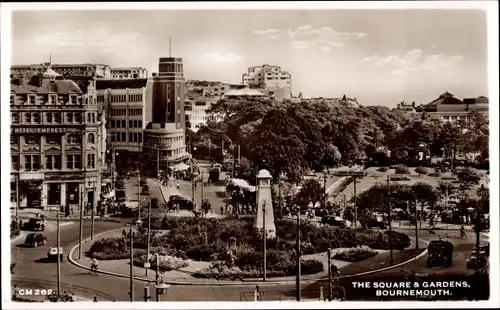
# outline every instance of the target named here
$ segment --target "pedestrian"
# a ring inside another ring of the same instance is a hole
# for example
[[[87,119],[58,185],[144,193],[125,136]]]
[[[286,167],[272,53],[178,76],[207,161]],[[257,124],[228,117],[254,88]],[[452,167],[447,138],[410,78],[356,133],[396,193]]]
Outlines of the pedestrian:
[[[95,297],[94,295],[93,302],[98,302],[97,299],[96,295]]]
[[[221,215],[224,214],[224,209],[222,205],[220,208],[220,211]]]
[[[74,292],[72,292],[70,298],[70,302],[76,302],[76,297]]]
[[[180,185],[178,181],[176,181],[176,186],[178,191],[180,189]]]

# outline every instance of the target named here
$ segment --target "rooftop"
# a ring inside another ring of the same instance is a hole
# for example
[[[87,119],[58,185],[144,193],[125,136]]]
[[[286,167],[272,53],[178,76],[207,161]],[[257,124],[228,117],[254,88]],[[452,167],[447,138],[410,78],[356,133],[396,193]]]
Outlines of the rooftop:
[[[44,79],[41,86],[38,86],[34,80],[38,77],[34,77],[29,81],[25,80],[17,81],[19,84],[15,81],[11,81],[11,92],[18,93],[38,93],[42,94],[47,93],[51,93],[66,94],[73,93],[81,95],[84,94],[80,88],[74,81],[61,79],[55,80]]]
[[[245,96],[265,96],[263,93],[257,90],[248,88],[244,88],[242,89],[237,89],[231,90],[224,94],[224,97],[228,97]]]

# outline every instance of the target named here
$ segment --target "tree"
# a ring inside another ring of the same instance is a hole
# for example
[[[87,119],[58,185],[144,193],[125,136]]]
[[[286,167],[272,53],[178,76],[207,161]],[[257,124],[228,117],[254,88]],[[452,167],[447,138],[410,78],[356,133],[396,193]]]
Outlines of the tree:
[[[312,203],[313,206],[322,201],[324,197],[324,190],[321,184],[315,179],[310,179],[305,181],[302,187],[297,195],[295,200],[298,205],[305,207]]]
[[[415,200],[416,198],[417,203],[420,203],[421,211],[423,215],[424,210],[424,206],[428,206],[431,210],[435,207],[439,197],[437,192],[434,187],[429,184],[421,182],[412,185],[412,190],[415,195]]]
[[[443,127],[440,134],[440,139],[442,147],[444,150],[444,156],[449,159],[453,167],[460,146],[463,142],[463,138],[462,129],[456,124],[450,122],[446,122]]]
[[[338,148],[332,144],[331,143],[327,145],[327,149],[325,153],[325,161],[338,167],[339,163],[341,163],[342,157],[342,156]]]
[[[481,179],[479,175],[476,170],[469,168],[465,168],[457,173],[457,176],[460,182],[460,185],[462,189],[466,190],[470,189],[473,185],[475,185],[479,184],[480,179]]]
[[[255,185],[257,172],[257,166],[250,162],[247,158],[243,157],[240,161],[235,171],[236,173],[237,178],[242,179],[243,179],[249,182],[250,184]]]
[[[420,167],[422,166],[418,167],[415,169],[415,173],[416,171],[419,175],[419,176],[428,174],[428,169],[424,167]]]

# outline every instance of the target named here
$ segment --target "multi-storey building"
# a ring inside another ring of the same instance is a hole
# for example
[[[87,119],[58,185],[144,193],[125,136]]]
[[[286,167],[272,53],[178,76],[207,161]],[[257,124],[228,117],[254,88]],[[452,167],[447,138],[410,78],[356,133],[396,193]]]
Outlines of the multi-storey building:
[[[100,194],[101,180],[101,169],[105,147],[103,143],[104,122],[98,109],[95,87],[91,84],[86,95],[73,81],[64,79],[49,67],[45,73],[22,79],[16,78],[11,80],[10,106],[11,110],[11,202],[21,207],[58,208],[62,205],[68,205],[73,209],[90,204],[95,206]]]
[[[281,70],[282,67],[264,64],[266,65],[253,66],[248,68],[248,72],[242,75],[242,83],[253,88],[261,89],[263,93],[273,98],[277,101],[282,101],[291,98],[292,88],[292,84],[291,73]]]
[[[185,136],[185,124],[186,120],[184,108],[185,96],[185,82],[183,74],[183,69],[182,58],[170,57],[159,58],[159,67],[158,73],[154,73],[148,80],[148,95],[151,99],[150,107],[151,111],[148,115],[147,119],[149,122],[144,131],[144,136],[143,153],[148,154],[149,162],[155,172],[159,166],[160,170],[171,172],[182,166],[181,163],[188,159],[189,155],[186,151]]]
[[[79,78],[83,77],[94,78],[102,78],[107,79],[111,78],[110,66],[103,64],[53,64],[49,63],[26,65],[17,65],[11,66],[11,75],[16,76],[21,74],[30,76],[36,74],[41,74],[45,72],[49,67],[66,78],[72,78],[76,77]]]
[[[111,78],[114,79],[145,79],[148,77],[146,68],[136,67],[114,67],[110,69]]]
[[[186,82],[186,92],[197,91],[204,91],[212,96],[217,97],[221,97],[226,93],[231,90],[244,88],[246,85],[233,84],[225,83],[217,81],[208,81],[190,80]]]
[[[202,89],[195,89],[187,93],[185,100],[185,104],[186,124],[189,124],[189,129],[196,132],[201,126],[206,124],[208,120],[208,116],[207,112],[211,107],[214,104],[219,100],[219,96],[214,96],[210,93]]]
[[[146,126],[146,91],[147,79],[130,79],[126,80],[96,80],[97,97],[97,101],[106,113],[107,135],[107,149],[113,148],[118,151],[126,151],[118,153],[125,156],[129,153],[142,153],[143,131]]]
[[[451,94],[447,92],[445,92],[436,99],[425,105],[418,107],[417,111],[430,115],[443,120],[453,122],[461,120],[462,121],[468,121],[471,112],[475,111],[483,115],[487,118],[489,114],[489,101],[487,97],[467,98],[462,101]]]

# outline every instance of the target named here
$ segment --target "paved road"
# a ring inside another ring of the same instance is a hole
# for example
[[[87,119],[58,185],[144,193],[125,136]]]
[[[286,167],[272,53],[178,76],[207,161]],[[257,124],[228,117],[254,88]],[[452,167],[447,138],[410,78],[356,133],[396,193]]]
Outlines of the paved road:
[[[45,259],[48,248],[53,245],[56,239],[56,230],[47,230],[45,234],[49,240],[48,244],[35,248],[25,248],[18,246],[23,240],[12,244],[12,260],[17,263],[15,277],[41,280],[56,281],[56,263],[48,263]],[[90,275],[89,272],[72,265],[65,259],[61,266],[61,279],[62,283],[77,285],[89,288],[93,288],[110,295],[120,301],[128,301],[129,279],[103,275]],[[242,285],[240,286],[226,287],[208,286],[204,287],[198,286],[172,286],[163,300],[178,301],[229,301],[250,300],[254,286]],[[448,240],[455,244],[454,262],[451,268],[434,268],[429,272],[436,273],[447,273],[451,271],[466,272],[464,259],[466,259],[474,243],[474,236],[470,233],[466,239],[452,238]],[[61,242],[66,255],[79,238],[79,225],[77,224],[62,226],[61,231]],[[294,285],[274,286],[261,285],[261,290],[269,291],[267,298],[278,300],[282,294],[273,296],[272,291],[276,292],[278,288],[284,291],[294,290]],[[95,222],[95,234],[115,228],[123,227],[124,223],[100,222]],[[405,266],[405,270],[415,268],[420,272],[426,272],[425,257],[416,262]],[[143,287],[146,283],[134,280],[134,288],[135,300],[141,300],[143,292]],[[84,238],[90,237],[90,221],[86,220],[84,226]],[[420,237],[426,240],[436,238],[423,231]],[[302,288],[306,290],[311,284],[303,284]],[[408,235],[413,236],[414,232],[407,230]],[[387,275],[395,272],[394,270],[385,272]],[[454,236],[453,232],[447,231],[449,235]],[[293,299],[293,294],[286,298]],[[456,238],[460,232],[456,230]]]

